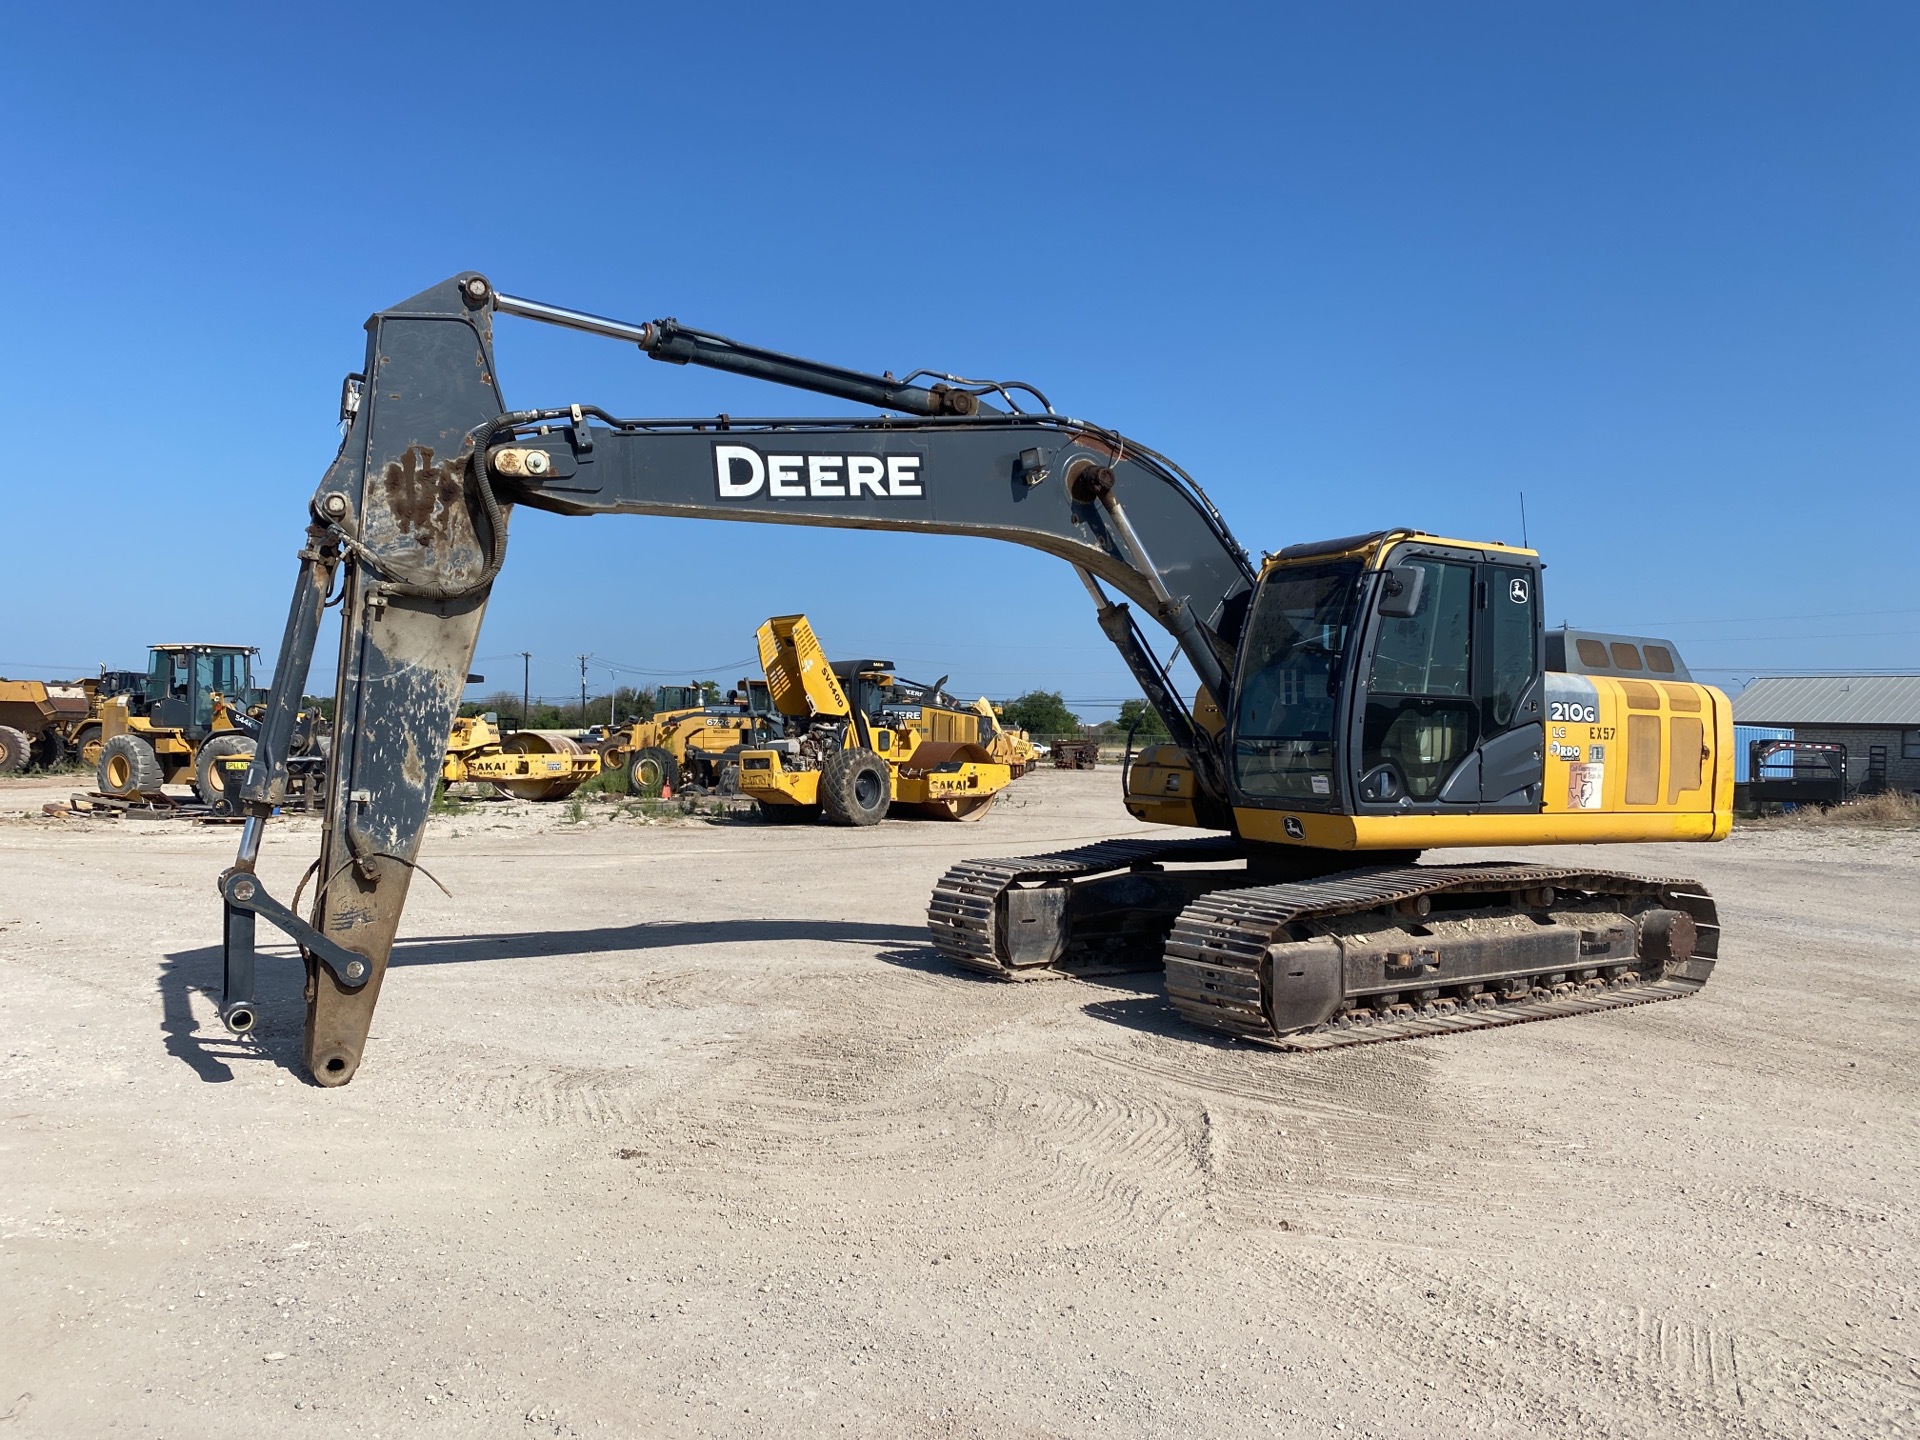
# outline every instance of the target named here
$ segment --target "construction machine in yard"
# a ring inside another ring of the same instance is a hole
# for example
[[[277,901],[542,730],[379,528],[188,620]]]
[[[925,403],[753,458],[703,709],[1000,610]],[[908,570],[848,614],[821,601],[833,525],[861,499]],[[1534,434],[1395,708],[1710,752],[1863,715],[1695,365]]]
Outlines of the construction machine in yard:
[[[1006,726],[1002,722],[1002,710],[984,697],[980,697],[972,708],[980,717],[980,741],[993,759],[1009,766],[1015,779],[1031,772],[1038,762],[1040,752],[1026,729]]]
[[[33,766],[51,770],[66,762],[72,752],[72,739],[95,709],[90,681],[54,682],[0,679],[0,773],[19,772]]]
[[[250,1029],[258,919],[294,938],[307,965],[305,1058],[319,1084],[345,1084],[358,1068],[430,808],[436,769],[518,504],[570,516],[641,514],[978,536],[1029,545],[1073,565],[1107,634],[1170,735],[1130,767],[1124,803],[1137,819],[1207,832],[1184,840],[1159,829],[1044,856],[963,862],[938,882],[928,909],[934,946],[958,964],[1005,978],[1163,964],[1171,1003],[1197,1027],[1302,1051],[1572,1016],[1689,995],[1709,978],[1720,936],[1713,900],[1692,881],[1537,861],[1415,863],[1422,852],[1485,846],[1720,840],[1732,827],[1731,709],[1722,693],[1691,681],[1670,644],[1617,637],[1606,668],[1570,646],[1560,669],[1547,668],[1539,557],[1533,550],[1392,528],[1250,558],[1198,484],[1169,459],[1111,429],[1056,413],[1029,385],[857,372],[739,343],[668,320],[634,325],[504,294],[467,272],[371,317],[365,369],[344,387],[345,440],[314,495],[276,683],[240,797],[248,812],[235,863],[223,876],[226,1024]],[[508,411],[497,389],[493,328],[505,314],[635,343],[648,357],[751,376],[870,407],[872,413],[811,418],[621,418],[586,403]],[[337,581],[340,619],[336,742],[311,911],[303,918],[269,893],[255,868],[269,815],[283,790],[306,662]],[[1190,708],[1145,640],[1134,606],[1170,634],[1200,683]]]
[[[804,615],[773,617],[757,629],[756,642],[774,709],[788,720],[791,734],[740,754],[740,790],[756,801],[763,817],[776,822],[825,819],[836,824],[862,826],[877,823],[894,811],[950,820],[978,820],[1013,777],[1009,766],[995,761],[979,741],[979,716],[954,704],[941,704],[937,687],[898,687],[891,662],[875,660],[829,662]]]
[[[534,801],[553,801],[565,798],[601,771],[599,755],[566,732],[542,730],[501,731],[496,716],[490,713],[472,717],[456,717],[451,724],[439,777],[446,784],[474,782],[490,784],[512,798]]]
[[[776,737],[780,727],[772,711],[765,683],[742,680],[724,703],[712,703],[699,685],[657,687],[654,715],[617,728],[600,748],[602,768],[626,771],[629,789],[637,795],[679,791],[687,784],[707,790],[731,790],[737,780],[739,756],[744,749]]]
[[[150,646],[147,672],[109,672],[98,691],[93,714],[75,729],[74,746],[82,756],[95,754],[96,783],[100,792],[115,799],[157,794],[168,784],[192,784],[200,800],[224,813],[232,808],[226,792],[232,759],[252,756],[259,727],[255,714],[268,694],[252,685],[253,647],[199,643],[170,643]],[[287,742],[288,781],[279,805],[305,805],[317,796],[328,740],[320,717],[298,708],[298,695]]]
[[[453,720],[439,777],[444,783],[488,783],[512,798],[534,801],[562,800],[598,774],[625,770],[636,794],[680,790],[684,777],[705,788],[720,788],[743,745],[771,738],[776,728],[765,704],[766,686],[743,683],[733,704],[711,705],[699,686],[662,686],[658,693],[667,710],[613,729],[595,744],[593,736],[553,730],[502,730],[494,713]]]

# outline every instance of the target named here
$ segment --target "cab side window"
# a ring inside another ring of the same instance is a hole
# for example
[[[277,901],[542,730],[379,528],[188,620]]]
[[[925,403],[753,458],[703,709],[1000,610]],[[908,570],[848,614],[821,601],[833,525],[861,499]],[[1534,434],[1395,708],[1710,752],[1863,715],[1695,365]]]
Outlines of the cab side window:
[[[1411,617],[1382,619],[1369,679],[1369,691],[1363,724],[1363,772],[1385,767],[1392,780],[1378,793],[1386,800],[1398,793],[1419,801],[1435,798],[1451,771],[1472,752],[1482,727],[1473,696],[1472,638],[1476,578],[1472,564],[1417,558],[1409,563],[1427,572],[1419,610]]]
[[[146,685],[146,695],[149,700],[161,700],[167,698],[170,693],[171,658],[162,652],[156,651],[150,653],[149,669]]]
[[[1538,600],[1531,570],[1490,564],[1484,568],[1487,586],[1486,607],[1487,685],[1485,695],[1485,721],[1488,735],[1505,730],[1514,724],[1518,707],[1535,676],[1538,627],[1536,619]]]
[[[1425,591],[1418,613],[1411,617],[1383,620],[1369,687],[1374,691],[1402,695],[1467,696],[1471,693],[1470,646],[1474,573],[1470,565],[1418,559],[1412,565],[1427,572]]]

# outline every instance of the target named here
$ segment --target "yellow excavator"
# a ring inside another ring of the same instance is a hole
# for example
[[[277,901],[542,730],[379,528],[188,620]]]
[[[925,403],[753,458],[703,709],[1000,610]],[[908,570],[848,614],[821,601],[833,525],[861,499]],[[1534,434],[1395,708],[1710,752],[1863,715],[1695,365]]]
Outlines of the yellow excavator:
[[[979,741],[979,715],[942,700],[938,687],[898,687],[891,662],[875,660],[829,662],[804,615],[770,618],[755,635],[774,710],[788,719],[791,734],[740,754],[740,791],[755,800],[763,817],[774,822],[819,820],[856,827],[877,823],[893,811],[961,821],[980,820],[1013,776],[1009,765],[996,761]]]
[[[1067,562],[1169,738],[1131,767],[1124,799],[1137,834],[1053,854],[968,861],[949,870],[929,902],[931,945],[955,963],[1009,980],[1163,964],[1171,1003],[1198,1027],[1302,1052],[1587,1014],[1692,994],[1712,972],[1720,933],[1713,900],[1691,880],[1528,859],[1467,862],[1434,857],[1457,847],[1720,840],[1732,827],[1731,710],[1723,694],[1693,680],[1668,641],[1544,627],[1541,559],[1530,549],[1396,528],[1249,557],[1199,483],[1166,457],[1115,430],[1058,413],[1032,385],[927,372],[861,372],[756,347],[667,320],[633,324],[499,292],[483,275],[465,272],[370,318],[366,366],[343,387],[344,444],[314,494],[275,688],[239,798],[250,817],[222,886],[226,932],[223,1018],[237,1032],[251,1027],[257,920],[293,936],[308,967],[306,1059],[319,1084],[345,1084],[358,1067],[424,830],[439,754],[504,554],[512,505],[576,516],[636,514],[964,535],[1022,543]],[[633,343],[650,359],[747,375],[867,407],[862,414],[761,419],[622,417],[586,403],[509,411],[497,390],[493,328],[504,315]],[[256,868],[320,619],[338,592],[341,653],[335,764],[311,909],[298,916],[266,890]],[[1164,629],[1198,682],[1184,699],[1135,615]]]

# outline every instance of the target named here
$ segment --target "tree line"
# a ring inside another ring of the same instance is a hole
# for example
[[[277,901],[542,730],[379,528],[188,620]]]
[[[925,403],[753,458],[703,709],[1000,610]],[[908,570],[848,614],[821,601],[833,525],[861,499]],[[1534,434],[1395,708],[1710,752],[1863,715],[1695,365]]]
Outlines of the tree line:
[[[1164,722],[1145,699],[1134,699],[1122,702],[1117,719],[1089,726],[1066,703],[1060,692],[1035,690],[1001,703],[1002,719],[1007,726],[1023,729],[1036,736],[1061,737],[1090,733],[1098,739],[1123,739],[1130,731],[1141,739],[1163,739],[1168,737]]]
[[[459,712],[463,717],[492,713],[511,728],[577,730],[608,723],[623,724],[652,717],[661,707],[660,692],[654,688],[621,687],[608,694],[590,695],[586,704],[533,696],[529,714],[522,716],[522,695],[505,689],[462,703]],[[1060,691],[1034,690],[1000,703],[1003,723],[1043,738],[1087,735],[1106,740],[1122,740],[1131,730],[1140,740],[1163,739],[1168,734],[1160,718],[1144,698],[1122,702],[1117,719],[1089,725],[1067,705]],[[726,693],[716,681],[694,680],[708,705],[722,703]],[[309,697],[305,703],[331,719],[332,697]],[[681,692],[669,697],[676,708],[685,702],[684,687],[674,687]]]

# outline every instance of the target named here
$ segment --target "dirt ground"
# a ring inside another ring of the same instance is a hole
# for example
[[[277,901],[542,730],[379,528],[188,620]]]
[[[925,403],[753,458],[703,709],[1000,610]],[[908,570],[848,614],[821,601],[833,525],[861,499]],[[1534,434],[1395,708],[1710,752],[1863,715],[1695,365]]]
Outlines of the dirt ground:
[[[0,787],[0,1168],[0,1436],[835,1435],[1864,1436],[1920,1433],[1919,831],[1744,831],[1722,846],[1591,850],[1590,862],[1699,877],[1719,896],[1727,937],[1715,980],[1695,999],[1478,1034],[1292,1058],[1190,1032],[1162,1004],[1157,975],[1018,985],[971,979],[934,959],[921,924],[928,889],[949,862],[1132,833],[1107,771],[1032,775],[979,825],[894,822],[870,831],[606,818],[612,806],[490,806],[435,822],[422,859],[454,896],[417,884],[362,1070],[345,1090],[315,1089],[298,1073],[299,969],[284,944],[262,965],[262,1030],[242,1043],[217,1026],[219,873],[236,832],[181,824],[38,819],[73,783]],[[271,832],[262,874],[285,897],[314,853],[312,820]]]

